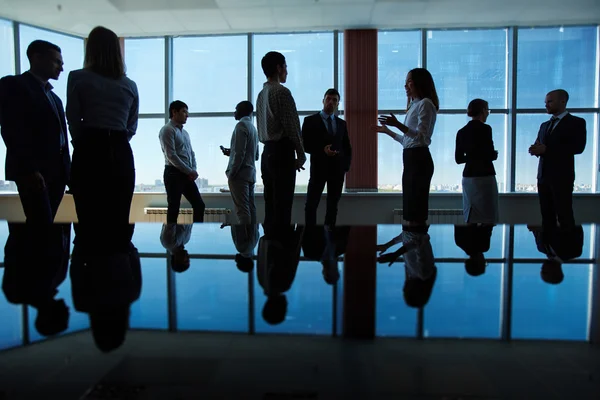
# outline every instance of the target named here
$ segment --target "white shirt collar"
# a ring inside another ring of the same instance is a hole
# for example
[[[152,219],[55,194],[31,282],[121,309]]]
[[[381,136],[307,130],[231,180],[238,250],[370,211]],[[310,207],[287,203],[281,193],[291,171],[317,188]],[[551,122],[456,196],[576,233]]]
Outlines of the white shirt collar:
[[[568,114],[568,111],[564,111],[564,112],[554,117],[558,118],[559,122]]]

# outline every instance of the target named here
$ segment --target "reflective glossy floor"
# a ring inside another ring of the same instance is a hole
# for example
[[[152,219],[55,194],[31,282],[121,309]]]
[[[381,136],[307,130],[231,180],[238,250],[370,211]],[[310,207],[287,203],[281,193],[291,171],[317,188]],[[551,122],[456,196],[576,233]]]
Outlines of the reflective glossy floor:
[[[583,225],[579,234],[544,240],[538,227],[519,225],[469,228],[450,225],[432,225],[424,232],[411,232],[400,225],[325,228],[293,226],[281,233],[264,232],[263,227],[224,226],[208,223],[184,226],[135,224],[132,242],[139,253],[141,277],[132,287],[128,332],[123,342],[104,355],[90,329],[90,307],[81,307],[81,285],[72,267],[53,298],[63,299],[69,311],[66,325],[55,335],[40,335],[36,307],[13,304],[0,295],[0,399],[35,398],[41,393],[55,393],[62,398],[129,398],[133,399],[250,398],[294,399],[349,398],[600,398],[598,349],[588,343],[597,337],[599,309],[597,267],[598,241],[596,225]],[[119,277],[95,277],[104,281],[102,296],[114,297]],[[400,235],[403,242],[384,250],[380,247]],[[0,223],[0,242],[8,238],[8,224]],[[403,257],[386,256],[405,246]],[[6,294],[6,268],[0,268]],[[428,263],[428,244],[434,258]]]

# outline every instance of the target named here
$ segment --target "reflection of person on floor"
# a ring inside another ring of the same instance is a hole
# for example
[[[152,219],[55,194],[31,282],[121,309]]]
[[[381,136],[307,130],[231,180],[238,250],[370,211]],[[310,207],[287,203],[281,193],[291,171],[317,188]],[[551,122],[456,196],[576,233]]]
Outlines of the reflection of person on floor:
[[[118,348],[124,343],[129,324],[130,306],[140,297],[142,281],[140,257],[138,251],[131,242],[131,238],[133,234],[133,225],[121,228],[128,233],[119,232],[119,236],[129,236],[130,242],[111,250],[108,254],[95,254],[90,252],[84,247],[79,247],[76,241],[73,250],[70,273],[73,302],[75,310],[89,314],[91,331],[97,348],[104,352],[109,352]]]
[[[390,266],[397,261],[400,256],[404,256],[406,278],[403,291],[405,301],[408,306],[418,308],[425,306],[429,300],[437,275],[437,269],[428,232],[429,226],[425,225],[415,226],[403,225],[401,234],[386,243],[382,245],[378,245],[376,250],[380,252],[378,259],[378,263],[386,263]],[[384,254],[389,248],[399,243],[403,244],[399,249],[392,253]]]
[[[250,272],[254,265],[253,257],[254,255],[254,251],[258,243],[259,237],[259,232],[258,225],[247,224],[245,225],[231,225],[231,231],[232,239],[238,253],[236,254],[235,259],[236,265],[239,270],[243,272]]]
[[[18,223],[8,223],[9,234],[5,247],[4,270],[2,288],[8,301],[14,304],[24,304],[34,307],[37,311],[35,322],[36,329],[42,336],[50,336],[64,331],[68,328],[69,316],[69,310],[63,299],[54,299],[58,292],[58,287],[62,284],[66,277],[68,267],[70,234],[71,224],[55,224],[49,227],[46,233],[47,252],[42,251],[31,243],[33,225]]]
[[[274,325],[283,322],[287,313],[287,299],[285,294],[290,288],[295,278],[299,262],[301,245],[304,232],[304,227],[288,226],[273,228],[264,225],[265,234],[260,238],[258,248],[258,256],[257,275],[259,283],[267,297],[262,313],[263,318],[267,323]]]
[[[543,281],[550,284],[558,284],[562,282],[564,278],[564,274],[562,268],[562,264],[576,258],[580,257],[583,251],[584,233],[581,225],[577,225],[573,228],[568,227],[566,228],[557,227],[553,228],[543,228],[539,226],[534,226],[528,225],[529,231],[533,233],[538,251],[546,255],[548,259],[543,263],[540,274]]]
[[[183,225],[172,223],[167,223],[162,226],[160,238],[162,246],[165,248],[170,255],[170,261],[171,269],[175,272],[185,272],[190,266],[190,258],[188,253],[184,246],[188,243],[191,237],[192,228],[193,224],[187,224]]]
[[[346,252],[350,227],[344,226],[339,227],[337,226],[332,229],[327,229],[323,226],[307,226],[303,237],[302,248],[305,257],[312,260],[321,262],[323,278],[327,284],[334,285],[339,279],[338,258]]]
[[[465,262],[465,271],[472,276],[478,276],[485,273],[486,267],[485,252],[489,251],[491,238],[493,229],[493,225],[472,224],[467,225],[454,225],[454,237],[456,245],[464,251],[469,257]]]

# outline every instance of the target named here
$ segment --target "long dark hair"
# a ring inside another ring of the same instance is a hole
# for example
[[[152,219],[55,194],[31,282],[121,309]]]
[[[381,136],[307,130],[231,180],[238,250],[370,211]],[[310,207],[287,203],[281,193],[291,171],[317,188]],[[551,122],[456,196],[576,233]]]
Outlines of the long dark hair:
[[[87,39],[84,63],[84,67],[93,71],[101,75],[109,78],[118,79],[125,76],[125,67],[119,39],[114,32],[102,26],[98,26],[91,31]]]
[[[439,110],[439,100],[432,75],[427,69],[423,68],[413,68],[409,73],[411,74],[411,78],[420,98],[428,98],[432,101],[436,108],[436,110]]]

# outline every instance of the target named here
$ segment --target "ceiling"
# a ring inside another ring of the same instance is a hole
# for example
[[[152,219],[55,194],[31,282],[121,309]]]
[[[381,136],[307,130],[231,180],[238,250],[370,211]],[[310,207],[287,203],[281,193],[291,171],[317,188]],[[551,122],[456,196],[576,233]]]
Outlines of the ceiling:
[[[259,32],[280,32],[362,28],[390,29],[507,26],[563,25],[600,23],[600,0],[483,0],[0,0],[0,16],[6,18],[84,37],[95,26],[102,25],[114,30],[119,36],[149,36]]]

